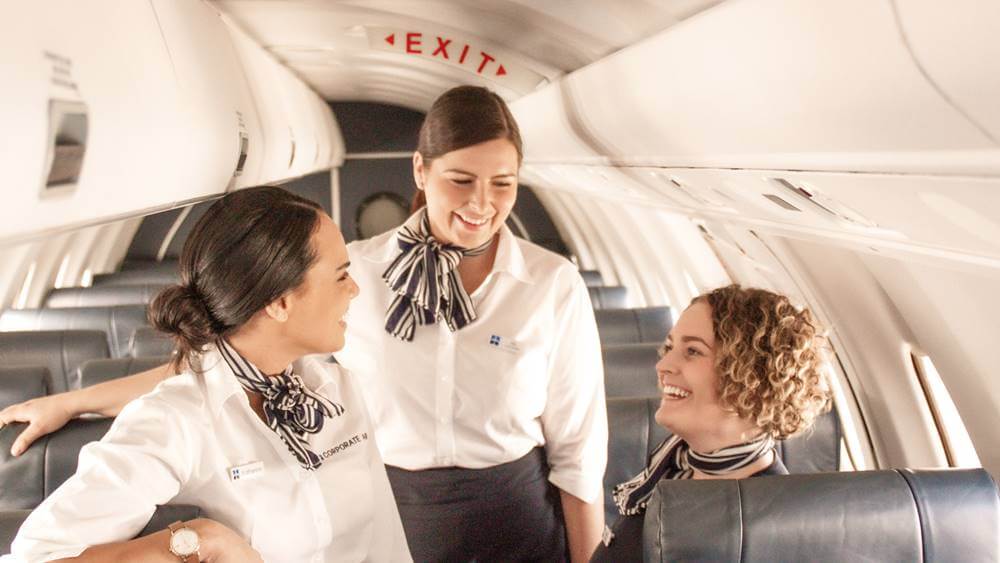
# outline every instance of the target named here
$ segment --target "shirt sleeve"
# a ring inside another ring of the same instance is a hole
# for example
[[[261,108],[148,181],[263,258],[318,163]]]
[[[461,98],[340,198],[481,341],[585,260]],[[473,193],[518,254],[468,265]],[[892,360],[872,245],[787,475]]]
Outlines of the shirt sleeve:
[[[126,405],[102,440],[86,445],[81,449],[77,471],[30,514],[19,531],[11,547],[13,556],[24,561],[45,561],[76,556],[91,546],[132,539],[144,528],[157,505],[168,503],[192,474],[193,455],[200,447],[183,416],[160,398],[144,397]]]
[[[554,341],[549,361],[549,380],[546,406],[541,417],[548,461],[551,468],[549,479],[554,485],[586,502],[593,502],[601,497],[607,458],[608,431],[604,389],[604,376],[600,342],[589,294],[581,278],[574,272],[560,272],[570,280],[561,282],[569,286],[556,301]]]

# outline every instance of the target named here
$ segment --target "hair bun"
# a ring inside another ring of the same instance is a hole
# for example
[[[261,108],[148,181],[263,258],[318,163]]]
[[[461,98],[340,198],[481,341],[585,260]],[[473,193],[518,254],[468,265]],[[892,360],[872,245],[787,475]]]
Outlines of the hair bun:
[[[162,290],[150,304],[148,312],[149,321],[156,330],[170,335],[176,340],[179,352],[184,353],[200,350],[218,337],[211,316],[197,290],[187,285],[171,285]]]

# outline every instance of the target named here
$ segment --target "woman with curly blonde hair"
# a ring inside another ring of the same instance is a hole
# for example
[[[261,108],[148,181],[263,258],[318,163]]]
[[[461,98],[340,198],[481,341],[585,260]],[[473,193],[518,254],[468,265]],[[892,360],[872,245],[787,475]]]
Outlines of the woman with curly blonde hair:
[[[828,406],[831,398],[822,373],[822,330],[808,309],[797,309],[786,297],[769,291],[730,285],[696,297],[669,333],[656,366],[662,400],[654,419],[673,434],[653,451],[647,468],[633,479],[617,486],[613,493],[621,515],[613,527],[606,530],[603,543],[594,554],[592,561],[628,561],[641,559],[643,516],[649,497],[660,479],[734,479],[788,473],[775,451],[775,443],[805,431]]]

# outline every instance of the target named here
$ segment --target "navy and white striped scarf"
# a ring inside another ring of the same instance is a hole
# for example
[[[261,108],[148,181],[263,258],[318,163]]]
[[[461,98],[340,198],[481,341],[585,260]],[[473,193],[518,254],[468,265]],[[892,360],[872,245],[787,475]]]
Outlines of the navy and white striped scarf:
[[[322,431],[325,418],[343,415],[344,407],[307,388],[299,376],[292,373],[290,365],[280,375],[268,377],[249,361],[244,358],[223,339],[217,341],[218,350],[243,388],[262,395],[265,422],[284,442],[303,468],[315,471],[323,462],[309,447],[305,435]]]
[[[709,453],[700,453],[692,450],[686,442],[676,435],[669,437],[654,450],[647,466],[640,474],[628,481],[615,486],[612,495],[621,515],[633,515],[643,513],[650,497],[660,479],[692,479],[694,469],[706,474],[715,475],[725,475],[742,469],[759,459],[774,449],[775,445],[774,439],[768,434],[763,434],[750,442],[723,448]]]
[[[485,253],[492,243],[493,239],[476,248],[468,249],[437,241],[431,233],[427,211],[424,207],[416,221],[409,221],[397,231],[397,238],[400,252],[381,276],[395,295],[386,312],[385,330],[395,337],[405,341],[412,341],[417,326],[434,324],[443,318],[452,332],[456,331],[476,320],[476,313],[471,299],[465,290],[456,269],[463,256],[473,256]]]

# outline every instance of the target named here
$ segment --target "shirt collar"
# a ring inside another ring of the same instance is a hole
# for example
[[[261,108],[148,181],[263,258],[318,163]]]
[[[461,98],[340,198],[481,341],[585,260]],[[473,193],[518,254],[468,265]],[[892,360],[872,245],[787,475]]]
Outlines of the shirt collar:
[[[209,406],[213,416],[218,417],[223,406],[231,397],[245,392],[228,365],[214,344],[210,344],[197,358],[193,367],[200,369]]]
[[[504,224],[498,232],[499,236],[498,247],[491,274],[497,272],[505,272],[522,282],[532,284],[535,280],[528,270],[526,262],[518,241],[509,228]],[[385,236],[384,240],[378,242],[366,257],[375,262],[391,262],[399,253],[397,229],[391,235]],[[406,220],[402,226],[416,227],[420,219],[421,209]]]
[[[199,366],[206,390],[206,394],[209,406],[213,415],[217,417],[225,403],[234,396],[246,395],[244,389],[215,345],[210,343],[195,361]],[[318,391],[324,387],[326,382],[321,378],[304,368],[303,362],[307,359],[303,358],[291,364],[292,371],[302,379],[304,385],[313,390]]]

